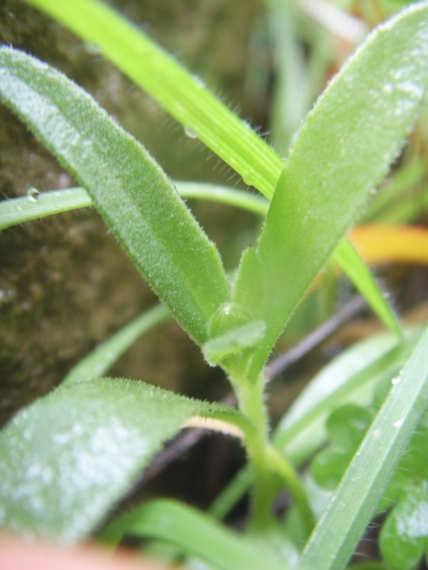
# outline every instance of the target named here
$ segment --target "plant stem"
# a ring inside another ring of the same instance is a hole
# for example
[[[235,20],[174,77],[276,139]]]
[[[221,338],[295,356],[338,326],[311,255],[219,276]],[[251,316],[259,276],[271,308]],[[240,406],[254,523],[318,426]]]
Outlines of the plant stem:
[[[292,495],[299,509],[306,535],[308,538],[315,524],[315,520],[314,515],[308,501],[307,495],[303,486],[296,472],[288,461],[282,456],[274,448],[270,446],[267,454],[271,469],[279,475]]]
[[[252,420],[255,425],[255,429],[251,438],[247,437],[246,442],[250,465],[253,474],[252,515],[252,526],[259,529],[268,526],[273,521],[272,506],[277,486],[273,480],[275,475],[270,468],[268,457],[269,448],[268,437],[268,417],[264,402],[264,392],[265,380],[262,372],[255,383],[249,383],[247,379],[234,380],[233,383],[236,388],[239,409]]]
[[[268,417],[264,401],[265,377],[261,372],[255,384],[246,381],[233,382],[236,388],[239,409],[253,421],[255,429],[251,436],[247,434],[246,441],[253,481],[252,508],[252,526],[257,529],[266,528],[273,520],[272,507],[275,496],[278,490],[278,481],[282,482],[292,495],[300,512],[307,537],[312,530],[315,522],[304,488],[292,466],[270,445],[268,434]]]

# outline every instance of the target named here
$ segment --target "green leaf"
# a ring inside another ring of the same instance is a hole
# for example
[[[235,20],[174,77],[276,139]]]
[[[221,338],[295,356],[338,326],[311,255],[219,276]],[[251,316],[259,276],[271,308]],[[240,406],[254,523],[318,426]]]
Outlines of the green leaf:
[[[248,247],[242,254],[239,268],[234,282],[233,299],[237,304],[248,308],[254,317],[262,318],[262,303],[264,288],[264,280],[263,269],[258,259],[256,252],[252,247]]]
[[[233,533],[220,525],[210,517],[186,505],[170,500],[156,500],[148,503],[118,518],[109,525],[101,537],[109,542],[117,542],[124,534],[141,537],[151,537],[169,541],[178,546],[187,554],[197,556],[220,570],[259,570],[267,567],[272,570],[281,568],[285,570],[288,566],[283,559],[279,565],[269,553],[256,545],[251,541]]]
[[[160,168],[140,144],[127,134],[98,107],[91,97],[57,71],[33,58],[11,48],[0,48],[0,97],[30,128],[88,191],[101,214],[137,267],[160,297],[169,307],[179,322],[197,342],[202,343],[207,339],[207,322],[220,305],[230,298],[229,286],[217,250],[204,234]]]
[[[382,528],[380,536],[380,547],[382,556],[392,570],[411,570],[416,567],[423,555],[428,555],[428,481],[424,480],[420,485],[408,489],[403,495],[401,499],[388,516]]]
[[[73,543],[85,537],[101,524],[113,506],[130,488],[136,478],[160,449],[163,443],[176,434],[190,417],[195,416],[217,419],[231,423],[244,431],[253,429],[249,421],[236,410],[219,405],[189,399],[137,381],[104,379],[63,386],[19,412],[0,434],[0,527],[13,532]]]
[[[428,327],[423,335],[383,404],[345,474],[329,505],[314,530],[297,566],[298,570],[311,570],[315,567],[319,570],[341,570],[346,566],[384,491],[400,459],[405,452],[413,432],[421,419],[427,404],[428,396]]]
[[[312,462],[310,471],[313,478],[320,487],[330,490],[334,490],[337,486],[373,419],[373,414],[365,408],[354,404],[345,404],[332,412],[327,421],[327,431],[331,446],[319,453]]]
[[[423,2],[406,10],[371,34],[364,44],[334,78],[309,115],[297,136],[277,185],[258,245],[257,254],[265,272],[264,318],[269,325],[264,341],[253,360],[251,375],[256,378],[275,342],[309,285],[365,205],[371,192],[387,173],[389,166],[397,156],[415,119],[428,84],[428,3]]]
[[[254,347],[263,337],[266,327],[264,321],[251,321],[245,325],[229,330],[223,335],[214,337],[204,344],[202,348],[203,354],[207,362],[212,366],[216,366],[229,357],[242,354],[246,349]]]

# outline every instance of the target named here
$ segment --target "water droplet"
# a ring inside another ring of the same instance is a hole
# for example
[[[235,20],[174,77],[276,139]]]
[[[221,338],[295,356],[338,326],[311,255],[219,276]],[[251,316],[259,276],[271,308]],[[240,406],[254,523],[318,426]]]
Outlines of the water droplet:
[[[36,202],[39,194],[39,192],[36,188],[32,187],[27,190],[27,195],[30,201],[32,202]]]
[[[205,83],[204,82],[198,75],[194,74],[192,76],[196,84],[199,88],[205,87]]]
[[[256,178],[254,170],[250,169],[249,170],[243,173],[242,177],[245,183],[250,186],[254,185]]]
[[[88,55],[93,56],[98,56],[101,54],[101,50],[99,46],[93,43],[89,42],[85,42],[84,44],[84,48]]]
[[[394,427],[396,428],[399,428],[403,425],[404,421],[404,419],[402,418],[398,420],[394,423]]]
[[[391,382],[393,386],[394,385],[398,385],[401,381],[401,377],[399,376],[394,378],[393,378]]]
[[[379,429],[375,429],[377,430],[374,430],[373,434],[374,438],[379,439],[381,435],[381,431]]]
[[[185,133],[188,138],[192,139],[196,139],[197,137],[197,133],[193,130],[189,128],[186,127],[185,129]]]

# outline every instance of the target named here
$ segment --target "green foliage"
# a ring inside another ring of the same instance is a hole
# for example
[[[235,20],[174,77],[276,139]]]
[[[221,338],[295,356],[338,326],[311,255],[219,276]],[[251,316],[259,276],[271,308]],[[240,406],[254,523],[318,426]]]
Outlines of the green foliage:
[[[338,488],[305,547],[298,564],[299,570],[311,569],[315,566],[320,569],[341,569],[346,565],[397,467],[425,411],[428,398],[428,353],[426,349],[428,341],[428,327],[423,335],[401,373],[398,381],[394,383],[384,403],[376,416],[344,475]]]
[[[281,564],[267,551],[258,548],[250,538],[235,536],[207,516],[185,505],[169,500],[159,500],[150,502],[116,519],[102,534],[102,539],[108,542],[117,542],[124,535],[140,536],[167,539],[181,548],[184,553],[198,556],[207,562],[222,570],[234,570],[238,568],[245,568],[257,570],[268,565],[270,569],[275,570],[281,568],[286,570],[288,566],[283,560]]]
[[[170,308],[179,322],[197,342],[203,343],[207,337],[207,322],[220,305],[229,299],[229,286],[216,249],[202,231],[164,173],[140,144],[127,134],[102,111],[88,95],[55,70],[24,54],[8,48],[1,48],[0,64],[3,71],[1,85],[2,97],[34,131],[89,192],[96,206],[135,264],[161,298]]]
[[[72,543],[85,537],[101,523],[109,510],[130,488],[137,475],[160,449],[163,443],[175,435],[189,418],[196,415],[230,422],[245,430],[251,427],[247,419],[233,409],[219,405],[192,400],[140,382],[116,379],[103,379],[90,382],[76,383],[60,388],[21,411],[0,434],[0,494],[1,498],[0,525],[14,531]]]
[[[72,5],[66,0],[27,0],[66,25],[84,40],[98,46],[103,54],[136,83],[150,94],[174,117],[182,124],[185,130],[194,134],[238,173],[246,184],[253,186],[268,198],[273,197],[284,165],[283,159],[251,129],[247,123],[241,120],[209,92],[200,79],[189,74],[162,50],[148,37],[133,27],[124,19],[97,0],[74,0]],[[388,313],[387,324],[397,331],[398,327],[395,317],[378,288],[374,291],[373,284],[367,278],[366,272],[354,268],[350,275],[358,289],[362,290],[376,312],[381,309],[379,316],[383,321]],[[347,130],[347,124],[340,125],[334,121],[327,126],[345,138]],[[383,94],[379,91],[383,86],[380,76],[377,85],[378,104]],[[373,118],[372,108],[368,107],[365,112]],[[386,157],[385,169],[394,157]],[[342,101],[330,102],[333,109],[335,104],[342,105]],[[397,131],[397,150],[401,147]],[[317,145],[320,141],[315,137],[312,144]],[[307,211],[311,211],[311,202],[306,205]],[[361,138],[363,147],[368,139]],[[398,99],[407,98],[402,92]],[[347,272],[349,263],[342,268]],[[373,145],[379,151],[374,138]],[[342,257],[337,260],[341,266]],[[76,13],[80,14],[79,18],[74,17]],[[389,106],[396,103],[390,100]]]
[[[295,469],[330,439],[331,445],[313,462],[312,473],[321,484],[337,490],[300,554],[298,570],[344,569],[382,497],[392,509],[381,534],[381,550],[386,561],[395,568],[411,568],[423,553],[428,535],[420,524],[427,507],[427,477],[420,448],[428,436],[425,409],[428,396],[428,332],[411,331],[401,341],[388,335],[354,346],[319,373],[282,419],[272,438],[269,433],[263,369],[273,346],[319,271],[334,254],[383,320],[397,334],[401,329],[372,277],[344,236],[365,208],[374,187],[380,183],[400,151],[417,115],[428,86],[428,2],[421,2],[373,32],[331,82],[302,126],[285,161],[201,84],[136,29],[96,0],[28,0],[67,25],[83,38],[100,46],[106,55],[261,193],[272,199],[256,248],[245,249],[231,285],[215,245],[209,241],[174,187],[146,150],[103,112],[87,93],[50,67],[13,48],[0,47],[0,96],[84,187],[93,203],[143,276],[189,335],[200,345],[208,364],[219,364],[228,374],[238,398],[239,411],[216,404],[192,400],[137,382],[99,378],[109,368],[111,351],[121,354],[137,336],[166,317],[166,311],[159,307],[129,325],[68,374],[62,387],[19,412],[0,434],[0,525],[22,533],[72,543],[92,535],[159,449],[191,418],[230,432],[230,423],[242,438],[248,454],[250,475],[239,479],[232,500],[252,481],[252,539],[238,537],[204,515],[170,501],[154,501],[112,522],[104,536],[114,541],[125,532],[167,540],[217,568],[287,567],[290,563],[290,540],[282,539],[272,512],[272,501],[281,485],[289,489],[305,536],[315,522],[308,497]],[[390,380],[404,364],[404,368],[372,422],[372,412],[358,406],[372,404],[375,384]],[[266,204],[223,189],[220,198],[263,214]],[[3,208],[2,228],[25,218],[15,215],[23,202],[13,202]],[[64,208],[90,204],[81,188],[74,204],[67,195]],[[35,217],[28,204],[39,202],[29,195],[22,216]],[[53,210],[46,196],[39,201],[45,214]]]
[[[428,440],[428,412],[425,412],[412,437],[378,506],[378,511],[390,510],[380,534],[380,546],[383,557],[390,567],[405,570],[411,570],[417,563],[425,552],[428,541],[427,510],[428,466],[427,458]],[[311,465],[311,473],[316,482],[323,488],[334,490],[337,486],[359,446],[373,418],[373,414],[367,409],[359,406],[346,404],[332,412],[327,421],[327,430],[331,444],[314,458]]]

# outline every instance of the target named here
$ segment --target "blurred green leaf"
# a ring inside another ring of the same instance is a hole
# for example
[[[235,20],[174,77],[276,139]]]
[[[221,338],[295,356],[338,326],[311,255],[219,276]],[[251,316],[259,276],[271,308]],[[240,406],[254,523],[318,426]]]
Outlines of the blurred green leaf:
[[[381,528],[380,543],[382,555],[388,566],[395,570],[410,570],[415,567],[428,545],[428,409],[417,426],[413,436],[387,487],[377,508],[377,513],[392,508]],[[329,490],[335,489],[346,470],[372,420],[373,415],[369,410],[353,405],[345,405],[332,412],[327,421],[327,431],[331,442],[328,448],[320,452],[313,460],[311,466],[311,474],[318,485]]]
[[[396,570],[411,570],[416,567],[423,555],[428,556],[428,481],[426,480],[417,485],[404,490],[401,498],[387,518],[382,528],[380,536],[380,547],[382,555],[389,568]],[[426,441],[424,449],[428,449]],[[424,460],[427,464],[427,456]]]
[[[191,416],[199,416],[218,419],[232,423],[242,430],[251,429],[249,421],[233,408],[189,399],[138,381],[103,379],[63,386],[20,411],[0,433],[0,526],[7,531],[73,543],[85,537],[101,524],[113,506],[130,488],[134,481],[166,441],[176,434]]]
[[[189,506],[169,500],[152,501],[125,514],[113,521],[102,534],[101,538],[108,542],[117,543],[124,534],[141,537],[151,537],[169,541],[178,546],[188,555],[196,555],[217,569],[222,570],[259,570],[265,567],[273,570],[289,568],[286,562],[283,558],[280,565],[261,544],[255,544],[252,539],[237,535],[228,529],[222,527],[215,521],[205,514]]]
[[[345,404],[332,412],[327,420],[327,432],[331,445],[326,449],[317,454],[311,465],[311,475],[319,486],[329,490],[334,490],[337,486],[342,476],[349,464],[357,448],[361,442],[373,418],[373,414],[367,409],[355,404]]]
[[[127,349],[143,334],[155,326],[167,320],[170,316],[168,310],[161,305],[158,305],[145,312],[127,324],[101,344],[96,347],[93,351],[77,363],[68,373],[64,378],[62,382],[63,385],[96,379],[105,375],[106,373]]]

